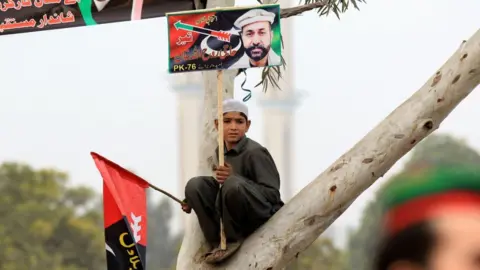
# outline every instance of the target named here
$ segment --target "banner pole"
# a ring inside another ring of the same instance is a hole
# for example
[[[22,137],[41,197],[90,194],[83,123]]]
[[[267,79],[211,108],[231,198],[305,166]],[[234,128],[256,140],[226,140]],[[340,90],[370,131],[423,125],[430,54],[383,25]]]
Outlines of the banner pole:
[[[218,117],[217,116],[218,123],[218,146],[219,151],[218,155],[219,159],[219,166],[224,166],[224,151],[223,116],[223,70],[217,70],[217,107]],[[220,219],[220,250],[226,250],[226,238],[224,230],[223,221],[221,216]]]

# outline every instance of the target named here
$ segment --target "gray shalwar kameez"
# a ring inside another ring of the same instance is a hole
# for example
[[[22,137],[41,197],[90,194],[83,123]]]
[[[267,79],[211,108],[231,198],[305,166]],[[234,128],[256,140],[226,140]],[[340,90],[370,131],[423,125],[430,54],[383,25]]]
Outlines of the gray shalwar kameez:
[[[194,177],[188,181],[185,190],[186,202],[196,213],[202,230],[207,240],[211,245],[216,246],[220,241],[220,214],[222,218],[227,242],[236,242],[245,238],[264,223],[277,211],[283,206],[280,196],[280,183],[279,174],[273,159],[266,148],[245,136],[239,142],[234,149],[225,152],[225,161],[232,166],[232,174],[225,181],[219,194],[219,185],[213,177],[207,176]]]

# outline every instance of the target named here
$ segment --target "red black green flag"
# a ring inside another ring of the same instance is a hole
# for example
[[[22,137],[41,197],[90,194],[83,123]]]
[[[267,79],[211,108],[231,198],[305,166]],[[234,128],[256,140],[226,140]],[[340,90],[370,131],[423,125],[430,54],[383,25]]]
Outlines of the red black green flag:
[[[146,270],[147,231],[147,223],[146,188],[150,187],[146,181],[111,161],[93,152],[91,154],[94,160],[95,164],[103,179],[104,224],[107,260],[107,270]]]

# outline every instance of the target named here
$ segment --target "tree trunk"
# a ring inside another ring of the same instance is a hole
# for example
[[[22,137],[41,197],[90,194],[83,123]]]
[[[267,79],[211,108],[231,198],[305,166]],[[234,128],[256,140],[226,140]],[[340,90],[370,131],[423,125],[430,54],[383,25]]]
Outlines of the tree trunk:
[[[402,157],[419,142],[436,129],[449,114],[480,82],[480,29],[468,41],[464,41],[457,51],[415,94],[402,104],[352,148],[303,189],[270,220],[247,239],[238,252],[224,264],[216,267],[210,267],[193,259],[199,248],[202,237],[195,215],[191,215],[178,262],[178,269],[282,269],[295,255],[304,250],[332,223],[338,218],[359,195],[381,177]],[[205,77],[205,115],[204,140],[206,144],[203,153],[210,153],[215,144],[215,134],[211,120],[216,112],[216,76],[209,73]],[[233,96],[233,89],[228,89],[228,95]],[[207,170],[207,162],[202,167]]]
[[[217,113],[217,71],[208,71],[203,73],[204,85],[204,110],[203,114],[204,122],[200,155],[199,171],[201,175],[212,175],[212,165],[217,162],[215,155],[215,150],[218,145],[217,140],[218,133],[215,129],[214,120]],[[178,256],[176,270],[185,270],[204,269],[199,266],[200,256],[207,251],[207,244],[199,225],[197,217],[193,210],[192,213],[187,217],[183,241]],[[225,70],[223,76],[223,99],[234,98],[234,80],[238,70]],[[214,8],[219,7],[234,6],[236,0],[208,0],[206,8]]]

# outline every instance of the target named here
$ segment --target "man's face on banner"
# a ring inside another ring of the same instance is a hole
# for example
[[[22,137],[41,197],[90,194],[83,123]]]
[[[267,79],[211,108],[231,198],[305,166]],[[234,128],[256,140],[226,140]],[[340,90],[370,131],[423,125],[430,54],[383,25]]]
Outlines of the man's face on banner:
[[[271,42],[273,34],[270,23],[266,21],[261,21],[259,22],[252,23],[243,27],[242,32],[242,42],[245,49],[246,55],[254,61],[260,61],[266,57],[271,47]]]

